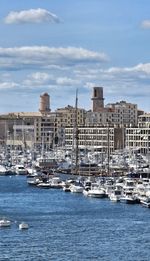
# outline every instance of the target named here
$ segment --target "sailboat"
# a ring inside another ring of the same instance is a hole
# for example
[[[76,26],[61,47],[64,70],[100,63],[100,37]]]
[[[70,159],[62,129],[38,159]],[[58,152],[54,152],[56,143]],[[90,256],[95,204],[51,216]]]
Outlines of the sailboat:
[[[78,140],[78,123],[77,119],[78,111],[78,88],[76,91],[75,111],[74,116],[74,123],[73,132],[72,149],[72,168],[71,173],[75,175],[78,175],[79,173],[79,157],[78,153],[79,155]],[[73,167],[73,159],[75,159],[75,164]]]
[[[71,171],[73,175],[79,175],[79,157],[78,153],[79,155],[78,140],[78,123],[77,119],[78,111],[78,89],[76,90],[76,94],[75,111],[74,125],[73,134],[72,153],[73,151],[72,156],[72,157],[75,156],[75,165],[73,169],[72,167],[72,171]],[[83,192],[83,188],[84,188],[82,183],[81,182],[79,178],[75,183],[71,184],[70,189],[71,192],[77,193],[81,193]]]

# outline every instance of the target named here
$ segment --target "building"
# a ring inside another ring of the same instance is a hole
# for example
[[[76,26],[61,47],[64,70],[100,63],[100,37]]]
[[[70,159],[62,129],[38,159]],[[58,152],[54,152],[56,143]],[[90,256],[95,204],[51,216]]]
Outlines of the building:
[[[74,126],[76,118],[77,118],[77,125],[84,126],[85,122],[86,112],[85,110],[81,108],[77,108],[77,110],[75,107],[68,105],[67,107],[63,108],[59,108],[55,111],[57,115],[57,126],[58,128],[68,126]],[[77,116],[76,114],[77,112]]]
[[[6,115],[1,116],[0,119],[0,124],[3,130],[3,135],[1,132],[1,138],[5,144],[6,144],[13,147],[15,146],[24,148],[33,147],[39,147],[43,144],[48,147],[52,147],[53,143],[53,138],[55,135],[55,115],[54,113],[45,115],[46,114],[42,114],[39,112],[21,112],[19,113],[10,113]]]
[[[77,128],[78,132],[78,147],[84,149],[82,148],[87,149],[86,148],[90,150],[94,149],[100,152],[104,153],[108,153],[108,149],[109,150],[111,154],[114,150],[118,149],[122,149],[122,144],[123,144],[122,140],[124,137],[122,131],[122,129],[118,129],[110,126],[106,127],[96,126],[90,127],[84,126],[82,127],[80,126]],[[71,127],[66,127],[65,130],[65,146],[68,148],[72,148],[74,145],[75,133],[75,129]]]
[[[104,107],[103,88],[101,87],[94,87],[93,89],[92,104],[93,110],[86,113],[85,125],[89,126],[93,126],[95,124],[99,124],[102,126],[106,126],[109,124],[108,123],[114,126],[115,127],[126,127],[133,126],[133,127],[137,126],[138,118],[138,111],[137,104],[135,104],[129,103],[125,101],[122,101],[114,103],[110,103],[105,106]]]
[[[109,111],[109,115],[111,123],[119,126],[125,126],[123,127],[132,126],[137,126],[138,120],[138,113],[137,104],[135,104],[129,103],[125,101],[121,101],[119,102],[107,104],[105,108]]]
[[[150,114],[143,114],[138,117],[138,127],[134,128],[132,127],[126,128],[125,133],[126,140],[125,143],[126,147],[131,149],[133,150],[137,150],[141,153],[148,156],[149,158],[150,148]]]
[[[9,113],[5,115],[0,115],[0,130],[1,128],[0,136],[1,144],[5,144],[12,147],[30,148],[39,147],[43,146],[49,148],[53,147],[53,145],[56,133],[55,123],[56,113],[51,113],[50,104],[50,97],[46,92],[40,96],[40,101],[39,112],[19,112]]]

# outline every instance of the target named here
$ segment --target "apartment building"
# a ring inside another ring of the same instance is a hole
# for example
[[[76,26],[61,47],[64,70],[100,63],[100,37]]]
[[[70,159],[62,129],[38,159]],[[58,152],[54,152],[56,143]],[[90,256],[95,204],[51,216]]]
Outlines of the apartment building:
[[[77,125],[83,126],[85,124],[86,110],[81,108],[76,108],[72,106],[68,105],[67,107],[63,108],[59,108],[55,111],[57,116],[57,126],[58,128],[68,126],[74,126],[76,120]]]
[[[84,127],[79,126],[77,129],[78,135],[78,147],[81,148],[85,148],[92,149],[92,148],[98,151],[107,153],[109,148],[110,153],[114,151],[116,149],[121,149],[122,147],[123,141],[122,143],[123,136],[122,129],[118,129],[110,126],[106,127],[96,126],[91,127],[83,126]],[[74,128],[70,127],[66,127],[65,130],[65,146],[71,149],[74,145],[74,141],[76,137],[75,135],[76,131]]]
[[[138,117],[138,127],[134,128],[131,127],[127,128],[126,127],[126,131],[125,135],[126,137],[126,141],[125,143],[126,147],[137,150],[141,153],[149,156],[150,150],[150,114],[143,114]]]
[[[137,105],[135,104],[128,103],[124,101],[122,101],[115,103],[111,104],[107,104],[103,110],[95,112],[91,111],[88,111],[86,115],[85,124],[88,125],[99,124],[102,126],[107,126],[108,123],[114,126],[121,127],[119,126],[124,127],[133,126],[137,126],[138,112]]]

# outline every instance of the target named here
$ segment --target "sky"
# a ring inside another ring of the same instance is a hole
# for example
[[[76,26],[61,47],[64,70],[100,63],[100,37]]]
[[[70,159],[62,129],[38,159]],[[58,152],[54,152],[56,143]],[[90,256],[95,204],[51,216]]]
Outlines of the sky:
[[[46,92],[50,95],[50,106],[52,111],[68,105],[75,106],[75,98],[77,88],[78,90],[78,106],[87,110],[92,109],[92,104],[91,100],[93,87],[103,87],[105,104],[117,102],[122,100],[137,104],[139,109],[150,112],[150,4],[150,0],[56,0],[28,0],[24,1],[12,0],[14,1],[6,0],[0,2],[0,30],[1,34],[0,41],[0,114],[10,112],[36,112],[39,108],[40,95]]]

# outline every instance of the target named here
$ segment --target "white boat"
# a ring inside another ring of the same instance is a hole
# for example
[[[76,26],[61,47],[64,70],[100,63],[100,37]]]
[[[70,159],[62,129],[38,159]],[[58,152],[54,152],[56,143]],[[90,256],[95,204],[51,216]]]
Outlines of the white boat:
[[[143,206],[149,208],[150,208],[150,198],[145,196],[146,197],[141,198],[140,202],[142,205]]]
[[[70,184],[64,184],[63,187],[63,191],[67,192],[71,192],[70,188]]]
[[[120,202],[123,202],[127,204],[132,204],[139,203],[139,201],[137,197],[135,196],[134,195],[131,191],[126,191],[120,198]]]
[[[121,190],[114,190],[113,192],[109,194],[109,197],[111,201],[116,202],[120,201],[121,194]]]
[[[73,193],[82,193],[84,188],[83,187],[81,184],[72,184],[70,187],[70,191]]]
[[[67,192],[71,192],[70,187],[71,185],[75,183],[74,180],[70,179],[69,179],[65,181],[62,186],[63,191]]]
[[[30,185],[35,186],[39,184],[41,182],[39,178],[38,177],[34,177],[32,178],[28,178],[27,180],[27,184]]]
[[[19,230],[26,229],[30,228],[29,227],[29,225],[27,223],[23,222],[19,224]]]
[[[92,197],[98,198],[102,198],[106,197],[106,193],[104,188],[96,184],[92,184],[91,189],[89,189],[86,193],[87,196]]]
[[[95,188],[96,189],[92,189],[88,191],[87,196],[92,197],[99,198],[103,198],[107,195],[106,194],[104,190]]]
[[[59,177],[52,177],[50,180],[51,188],[62,188],[63,182],[62,183]]]
[[[11,225],[11,221],[6,219],[1,219],[0,222],[0,227],[10,227]]]
[[[9,173],[8,169],[4,166],[2,165],[0,165],[0,175],[8,175]]]
[[[37,187],[44,188],[51,188],[51,182],[47,181],[49,182],[41,182],[36,185]]]
[[[16,165],[15,168],[15,173],[18,175],[26,175],[27,173],[27,171],[23,165]]]

